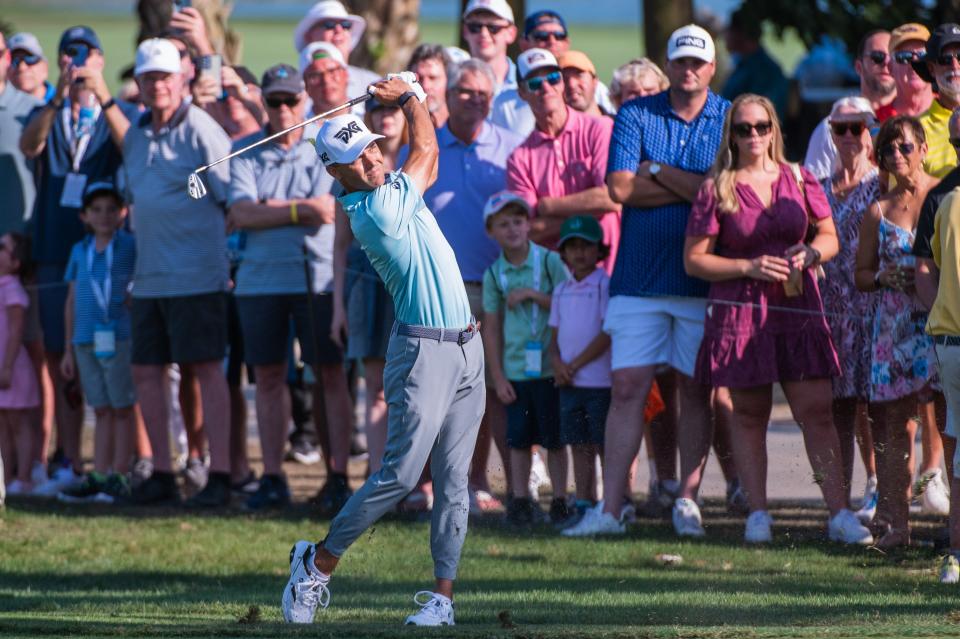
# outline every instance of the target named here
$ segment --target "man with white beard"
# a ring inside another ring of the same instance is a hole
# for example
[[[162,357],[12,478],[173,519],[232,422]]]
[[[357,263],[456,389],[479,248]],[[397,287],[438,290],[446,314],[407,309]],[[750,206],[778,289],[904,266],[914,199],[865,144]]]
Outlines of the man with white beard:
[[[913,66],[918,75],[925,80],[934,84],[938,94],[928,110],[919,117],[925,133],[928,149],[924,162],[924,169],[928,174],[941,178],[951,171],[957,164],[957,156],[950,141],[949,122],[952,112],[960,106],[960,24],[948,23],[937,27],[927,42],[924,60],[913,62]]]

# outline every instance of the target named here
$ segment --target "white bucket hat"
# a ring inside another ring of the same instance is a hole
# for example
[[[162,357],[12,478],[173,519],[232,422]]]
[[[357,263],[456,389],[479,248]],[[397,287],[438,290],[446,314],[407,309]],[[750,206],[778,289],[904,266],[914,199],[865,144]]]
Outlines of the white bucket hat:
[[[327,19],[348,20],[352,22],[353,26],[350,31],[351,39],[351,51],[358,44],[366,28],[366,20],[359,15],[349,14],[343,4],[338,0],[323,0],[314,4],[294,30],[294,44],[297,51],[301,51],[307,44],[306,39],[307,32],[317,23]]]

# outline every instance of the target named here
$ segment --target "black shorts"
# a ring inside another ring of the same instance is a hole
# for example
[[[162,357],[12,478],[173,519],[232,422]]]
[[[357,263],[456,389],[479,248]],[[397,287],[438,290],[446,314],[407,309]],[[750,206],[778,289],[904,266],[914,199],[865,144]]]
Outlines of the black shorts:
[[[559,417],[559,396],[553,378],[511,381],[517,398],[513,403],[506,405],[507,427],[507,443],[509,448],[522,450],[527,449],[536,444],[550,450],[561,448]]]
[[[611,388],[584,388],[564,387],[559,389],[560,423],[560,437],[563,444],[572,445],[592,444],[602,446],[604,442],[605,425],[611,400]]]
[[[342,350],[330,338],[333,305],[331,294],[313,294],[314,323],[311,327],[307,294],[268,294],[263,295],[237,296],[236,300],[244,339],[245,362],[251,366],[266,365],[282,363],[287,358],[289,335],[292,327],[300,345],[303,361],[312,365],[334,365],[343,362]]]
[[[226,294],[221,292],[189,296],[133,299],[131,311],[132,337],[132,363],[140,365],[162,365],[173,363],[185,364],[221,360],[225,357],[227,340],[227,325]]]

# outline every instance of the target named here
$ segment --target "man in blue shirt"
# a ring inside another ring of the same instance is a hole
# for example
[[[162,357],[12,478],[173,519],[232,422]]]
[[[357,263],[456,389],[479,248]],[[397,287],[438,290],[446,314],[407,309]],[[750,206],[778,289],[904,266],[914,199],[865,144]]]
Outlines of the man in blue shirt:
[[[38,305],[49,372],[55,387],[55,412],[59,443],[77,472],[81,469],[80,440],[83,406],[67,401],[66,384],[58,369],[65,349],[64,313],[67,291],[63,281],[72,246],[86,235],[79,216],[85,185],[103,181],[114,182],[122,161],[121,148],[134,108],[113,99],[103,77],[105,61],[99,37],[90,27],[75,26],[62,33],[59,45],[60,77],[53,98],[33,114],[21,137],[20,147],[27,158],[35,158],[37,194],[32,220],[33,257],[37,264]],[[65,474],[62,481],[52,481],[37,488],[38,494],[52,496],[70,484],[71,478]]]
[[[610,299],[604,329],[612,338],[613,396],[606,430],[604,496],[606,521],[619,517],[628,468],[639,447],[644,406],[657,366],[667,364],[678,371],[681,409],[677,435],[681,464],[681,491],[674,507],[674,525],[679,535],[701,536],[703,531],[695,500],[712,437],[709,391],[691,378],[704,326],[706,283],[686,276],[682,259],[685,229],[691,205],[708,169],[713,164],[722,135],[723,120],[730,103],[709,91],[709,83],[715,72],[715,49],[710,35],[702,28],[690,24],[670,35],[666,71],[671,81],[669,91],[628,102],[618,113],[610,146],[607,180],[612,199],[623,205],[621,240],[610,287]]]
[[[432,122],[424,104],[426,95],[409,73],[413,87],[398,76],[372,85],[378,100],[386,106],[401,106],[410,130],[410,152],[402,170],[385,176],[382,156],[374,141],[378,140],[354,114],[336,117],[324,123],[317,137],[317,150],[323,163],[346,191],[339,199],[356,237],[393,297],[397,320],[388,348],[383,387],[389,405],[388,440],[381,469],[369,478],[332,522],[326,539],[317,545],[298,540],[291,552],[291,576],[282,596],[283,617],[289,622],[311,623],[317,608],[329,604],[328,580],[343,553],[367,529],[414,488],[429,457],[431,461],[435,500],[432,514],[431,541],[436,583],[419,612],[406,618],[407,625],[453,625],[453,584],[467,527],[468,506],[467,473],[484,407],[485,386],[482,344],[473,321],[456,258],[421,195],[434,183],[438,168],[438,148]]]

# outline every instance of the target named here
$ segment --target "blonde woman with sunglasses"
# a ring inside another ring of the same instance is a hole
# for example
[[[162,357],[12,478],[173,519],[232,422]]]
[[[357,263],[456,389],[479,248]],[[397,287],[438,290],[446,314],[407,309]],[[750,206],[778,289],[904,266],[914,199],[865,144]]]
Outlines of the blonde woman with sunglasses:
[[[772,406],[772,384],[780,383],[802,432],[813,473],[821,487],[830,515],[828,530],[830,539],[850,544],[871,544],[872,536],[847,507],[839,453],[840,444],[831,414],[831,378],[840,370],[819,292],[814,267],[836,256],[838,244],[829,206],[817,180],[807,171],[788,165],[784,158],[780,127],[773,104],[765,97],[747,93],[737,98],[727,113],[721,147],[709,179],[702,186],[688,221],[684,260],[688,274],[711,282],[704,335],[697,361],[697,379],[702,383],[729,388],[733,407],[731,446],[750,511],[746,524],[745,542],[763,543],[772,541],[772,519],[767,509],[766,486],[767,462],[766,433]]]

